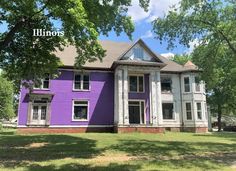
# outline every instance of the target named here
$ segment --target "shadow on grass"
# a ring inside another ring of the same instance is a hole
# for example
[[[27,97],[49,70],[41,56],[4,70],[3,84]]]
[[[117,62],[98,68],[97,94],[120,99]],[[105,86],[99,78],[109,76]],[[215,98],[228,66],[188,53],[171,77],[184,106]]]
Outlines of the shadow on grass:
[[[105,166],[98,166],[84,165],[72,163],[70,164],[65,164],[60,167],[53,165],[43,166],[35,164],[34,164],[27,168],[28,170],[29,171],[51,171],[55,170],[60,171],[78,171],[82,170],[97,171],[106,171],[110,170],[115,171],[132,171],[137,170],[141,168],[141,166],[137,164],[133,165],[129,164],[124,164],[110,163],[109,165]]]
[[[201,137],[214,137],[227,139],[232,141],[236,143],[236,132],[213,132],[209,134],[197,134],[193,135],[196,136],[200,138]]]
[[[22,135],[2,134],[0,137],[0,165],[6,168],[12,169],[16,167],[22,167],[30,171],[44,171],[55,170],[59,171],[76,170],[96,170],[100,171],[105,170],[137,170],[143,168],[143,165],[150,165],[150,168],[154,170],[167,170],[182,169],[205,170],[221,170],[222,166],[229,166],[236,161],[236,144],[234,143],[230,144],[221,142],[208,141],[204,142],[170,141],[165,141],[141,139],[134,136],[127,138],[126,136],[118,138],[110,139],[111,143],[105,147],[101,148],[97,148],[97,140],[85,138],[64,134],[26,135]],[[78,163],[74,163],[73,159],[91,159],[98,156],[103,155],[104,152],[109,152],[112,151],[118,153],[125,153],[133,158],[127,165],[123,162],[117,162],[115,163],[112,161],[106,165],[94,163],[88,164]],[[61,164],[54,163],[46,165],[42,165],[35,162],[46,162],[49,160],[56,160],[68,158],[72,158],[71,163]],[[196,134],[196,136],[217,136],[219,135]],[[99,135],[106,137],[103,133]],[[142,136],[141,134],[137,134],[137,136]],[[234,139],[231,135],[229,138]],[[223,139],[225,137],[219,137]]]
[[[44,161],[58,159],[62,159],[67,157],[74,158],[91,158],[101,153],[100,149],[96,149],[96,140],[87,139],[79,137],[75,137],[68,135],[59,134],[57,135],[35,135],[31,136],[27,135],[2,136],[0,136],[0,162],[3,166],[7,167],[11,167],[21,163],[21,165],[25,161],[35,162],[36,161]]]
[[[183,168],[187,169],[195,167],[200,168],[204,170],[211,169],[219,169],[222,165],[227,166],[231,166],[236,160],[236,144],[231,144],[208,142],[197,142],[163,141],[135,140],[129,141],[125,140],[121,140],[118,144],[111,147],[114,150],[125,152],[131,156],[135,156],[141,160],[146,159],[144,160],[149,160],[151,164],[158,166],[165,166],[172,167],[172,169],[179,169]]]

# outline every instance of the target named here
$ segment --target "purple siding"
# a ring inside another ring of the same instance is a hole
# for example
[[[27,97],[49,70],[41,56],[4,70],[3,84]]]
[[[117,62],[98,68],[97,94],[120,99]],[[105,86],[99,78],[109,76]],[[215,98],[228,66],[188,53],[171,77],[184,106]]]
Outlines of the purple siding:
[[[146,120],[146,124],[149,124],[150,122],[150,110],[149,105],[150,107],[149,102],[150,104],[149,97],[149,74],[145,74],[144,79],[145,83],[144,81],[145,86],[144,84],[145,89],[144,93],[129,93],[129,99],[132,99],[145,100],[145,108]]]
[[[91,91],[73,91],[73,81],[74,73],[71,71],[61,71],[61,75],[56,79],[50,80],[50,91],[44,91],[34,90],[34,92],[47,93],[54,94],[51,104],[51,116],[50,125],[112,125],[114,120],[114,78],[113,73],[105,72],[90,72],[90,81]],[[72,121],[72,99],[84,99],[89,101],[89,121]],[[27,97],[28,90],[22,87],[21,93],[19,117],[18,125],[26,125],[27,121],[28,95]]]

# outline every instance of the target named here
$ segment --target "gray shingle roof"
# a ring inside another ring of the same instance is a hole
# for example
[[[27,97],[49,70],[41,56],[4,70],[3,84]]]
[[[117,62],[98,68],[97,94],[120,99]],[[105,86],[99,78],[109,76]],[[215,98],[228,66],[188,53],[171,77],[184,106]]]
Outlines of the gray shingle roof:
[[[105,50],[106,50],[106,54],[102,62],[98,60],[90,63],[88,61],[84,66],[84,67],[89,68],[111,69],[114,62],[119,63],[118,61],[121,55],[125,53],[133,44],[134,43],[122,42],[117,42],[106,40],[100,41],[100,43]],[[60,58],[61,62],[66,66],[74,66],[75,58],[77,56],[76,49],[74,46],[70,45],[65,47],[63,51],[56,51],[55,55]],[[174,62],[160,55],[155,53],[155,55],[167,66],[164,66],[161,70],[161,71],[172,72],[181,72],[189,70],[198,70],[194,68],[185,67]],[[148,65],[146,66],[155,65],[154,62],[150,62],[150,65],[146,64]],[[160,65],[160,67],[164,65],[158,62],[156,63]]]

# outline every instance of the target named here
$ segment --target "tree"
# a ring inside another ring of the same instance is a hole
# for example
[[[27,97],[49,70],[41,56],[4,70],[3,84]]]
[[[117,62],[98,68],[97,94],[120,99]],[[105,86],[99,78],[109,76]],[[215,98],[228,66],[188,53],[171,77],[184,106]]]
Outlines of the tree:
[[[0,0],[0,24],[5,22],[8,26],[8,30],[4,33],[0,33],[0,68],[4,69],[8,78],[14,81],[15,85],[19,85],[21,80],[26,80],[26,84],[30,81],[37,82],[43,77],[45,73],[56,73],[57,68],[61,65],[60,62],[53,52],[57,50],[63,50],[63,45],[70,44],[75,45],[78,53],[75,63],[78,68],[87,61],[101,60],[105,53],[98,41],[99,34],[107,35],[109,31],[114,30],[118,36],[121,32],[125,32],[131,39],[131,35],[134,30],[134,26],[130,17],[126,15],[127,7],[131,5],[131,0],[92,0],[94,1],[86,0],[26,0]],[[57,36],[45,37],[33,36],[33,29],[43,29],[46,31],[57,31],[56,23],[61,22],[60,31],[64,31],[64,36]],[[140,6],[146,10],[147,10],[149,0],[140,0]]]
[[[226,108],[234,112],[236,108],[236,40],[236,5],[234,0],[211,0],[212,1],[204,0],[195,1],[193,0],[182,0],[179,5],[179,7],[175,6],[165,17],[156,19],[153,23],[153,29],[159,39],[168,41],[169,48],[175,48],[174,41],[177,41],[181,44],[189,47],[189,43],[195,40],[198,40],[199,44],[194,50],[192,55],[193,59],[193,62],[200,66],[203,71],[201,77],[207,83],[207,87],[210,96],[209,101],[213,106],[217,106],[219,131],[221,130],[221,117],[223,109]]]
[[[13,87],[11,83],[12,82],[7,81],[0,73],[0,119],[9,119],[13,117],[14,116],[13,101]]]
[[[175,56],[170,59],[181,65],[184,65],[187,61],[192,60],[192,57],[190,55],[186,54],[179,55],[177,53]]]

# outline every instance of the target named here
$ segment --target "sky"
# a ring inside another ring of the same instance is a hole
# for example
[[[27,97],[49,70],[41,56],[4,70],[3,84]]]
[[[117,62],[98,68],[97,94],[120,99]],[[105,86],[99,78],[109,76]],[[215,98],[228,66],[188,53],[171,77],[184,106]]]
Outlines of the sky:
[[[155,34],[152,31],[152,25],[151,23],[154,19],[159,18],[163,18],[165,14],[167,14],[171,7],[171,6],[176,5],[181,1],[179,0],[150,0],[149,8],[148,12],[145,12],[139,5],[139,0],[132,0],[132,6],[130,6],[128,10],[128,14],[132,19],[135,25],[135,30],[132,36],[133,36],[133,41],[135,41],[139,39],[140,38],[145,41],[145,42],[153,51],[158,53],[161,54],[166,57],[170,57],[176,54],[190,53],[193,51],[195,44],[196,46],[197,41],[194,41],[189,44],[191,48],[187,48],[180,45],[176,41],[177,48],[170,50],[167,49],[167,42],[163,41],[161,45],[159,40],[155,38]],[[111,32],[108,37],[101,35],[99,36],[100,40],[126,41],[126,42],[130,41],[127,35],[123,33],[119,36],[118,36],[113,32]]]
[[[132,6],[129,7],[127,15],[131,16],[131,17],[135,25],[135,30],[132,36],[133,36],[133,41],[135,41],[139,39],[143,39],[148,46],[155,52],[161,54],[166,57],[170,57],[176,54],[190,53],[193,51],[194,47],[197,43],[197,41],[194,41],[189,44],[191,48],[187,48],[180,45],[176,42],[177,48],[170,50],[167,49],[167,42],[163,41],[161,45],[160,42],[157,38],[156,40],[154,33],[152,31],[152,26],[151,22],[156,18],[162,18],[169,11],[171,6],[178,4],[179,0],[150,0],[149,8],[148,12],[145,12],[139,5],[139,0],[132,0]],[[117,36],[114,32],[110,32],[108,36],[100,35],[99,38],[101,40],[125,41],[126,42],[130,41],[128,37],[125,33],[123,33],[119,36]],[[0,32],[2,32],[6,30],[8,25],[4,24],[4,23],[0,25]]]

